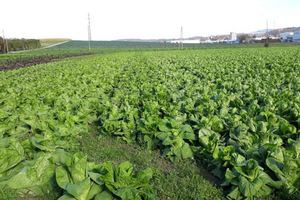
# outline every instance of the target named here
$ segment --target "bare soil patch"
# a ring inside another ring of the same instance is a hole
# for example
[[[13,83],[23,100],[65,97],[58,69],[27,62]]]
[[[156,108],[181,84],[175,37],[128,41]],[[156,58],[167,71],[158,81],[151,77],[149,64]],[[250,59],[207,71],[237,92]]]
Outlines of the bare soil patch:
[[[75,57],[82,56],[91,55],[94,53],[85,53],[83,54],[69,54],[49,55],[45,54],[47,55],[36,56],[24,57],[20,57],[16,58],[16,57],[2,61],[1,63],[0,61],[0,71],[4,71],[17,69],[27,67],[33,66],[46,63],[53,62],[57,61],[63,58]]]

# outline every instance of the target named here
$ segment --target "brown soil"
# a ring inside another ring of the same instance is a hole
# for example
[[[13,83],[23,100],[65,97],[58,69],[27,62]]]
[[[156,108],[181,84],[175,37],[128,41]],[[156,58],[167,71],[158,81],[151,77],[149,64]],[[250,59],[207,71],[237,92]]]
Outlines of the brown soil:
[[[87,53],[85,54],[70,54],[50,55],[43,55],[39,56],[25,57],[15,58],[9,59],[3,62],[0,62],[0,71],[4,71],[18,69],[20,68],[34,66],[40,64],[52,62],[57,61],[63,58],[74,57],[89,55],[91,55],[94,53]]]

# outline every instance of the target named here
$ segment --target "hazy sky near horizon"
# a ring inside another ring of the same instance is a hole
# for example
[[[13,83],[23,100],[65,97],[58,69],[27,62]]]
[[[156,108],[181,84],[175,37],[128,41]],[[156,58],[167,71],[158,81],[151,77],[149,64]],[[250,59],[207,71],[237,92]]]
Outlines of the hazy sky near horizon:
[[[183,37],[219,35],[220,34],[228,34],[231,32],[249,32],[266,29],[266,23],[268,20],[269,28],[300,27],[300,0],[253,0],[249,1],[239,0],[187,0],[183,1],[171,0],[87,0],[83,1],[75,0],[3,0],[1,4],[0,23],[1,37],[3,29],[7,38],[69,38],[75,40],[88,40],[88,34],[87,26],[88,22],[88,14],[90,12],[92,40],[109,40],[131,38],[149,39],[170,38],[179,38],[181,26],[183,26]]]

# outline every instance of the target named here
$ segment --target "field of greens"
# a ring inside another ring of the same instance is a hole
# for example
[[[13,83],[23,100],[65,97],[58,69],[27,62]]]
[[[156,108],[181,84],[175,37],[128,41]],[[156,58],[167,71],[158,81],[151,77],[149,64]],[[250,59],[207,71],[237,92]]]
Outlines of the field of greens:
[[[144,50],[143,51],[146,49],[154,50],[152,49],[160,50],[174,48],[174,49],[178,49],[179,44],[177,43],[171,43],[149,42],[138,42],[118,41],[91,41],[91,47],[93,52],[93,49],[101,49],[105,48],[124,49],[124,48],[129,49],[134,48],[136,52],[137,48]],[[212,44],[206,43],[194,43],[196,44],[189,43],[185,43],[183,46],[186,48],[230,48],[253,47],[262,47],[263,45],[262,43],[250,44],[242,43],[244,44],[238,44],[216,43]],[[77,49],[88,48],[89,44],[89,42],[87,41],[73,40],[66,43],[53,47],[55,49],[73,49],[71,50]],[[271,46],[299,46],[300,44],[300,43],[296,42],[294,43],[272,43]]]
[[[173,48],[178,48],[178,44],[174,43],[170,43],[150,42],[137,42],[117,41],[91,41],[91,48]],[[57,46],[54,48],[68,48],[72,49],[81,48],[85,48],[89,46],[89,42],[87,41],[73,40],[66,43]],[[187,46],[199,46],[199,44],[190,44]]]
[[[97,139],[101,141],[110,136],[129,145],[136,144],[152,151],[160,151],[162,157],[175,163],[196,161],[204,166],[222,181],[223,197],[215,196],[215,199],[264,199],[281,192],[295,199],[299,198],[300,178],[300,47],[274,47],[270,48],[209,49],[174,51],[125,52],[91,57],[84,59],[68,60],[9,71],[0,72],[0,195],[8,199],[35,196],[41,198],[66,200],[71,199],[168,199],[157,194],[150,183],[156,172],[153,168],[135,170],[135,165],[125,161],[116,166],[108,161],[97,163],[91,162],[87,155],[81,152],[83,135],[89,133],[91,125],[97,128]],[[197,194],[192,199],[213,199],[203,194]],[[87,145],[93,141],[86,141]]]

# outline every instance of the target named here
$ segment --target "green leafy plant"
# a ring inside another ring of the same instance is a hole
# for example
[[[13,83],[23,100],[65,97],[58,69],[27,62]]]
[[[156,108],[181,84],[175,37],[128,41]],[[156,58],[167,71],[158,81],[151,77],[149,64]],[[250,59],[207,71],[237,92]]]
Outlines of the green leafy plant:
[[[56,180],[58,184],[65,192],[63,196],[59,198],[60,200],[71,199],[87,200],[92,199],[113,199],[117,198],[124,199],[155,199],[155,196],[149,184],[149,180],[152,176],[154,172],[152,169],[147,169],[136,174],[133,174],[134,170],[134,166],[128,162],[121,163],[118,167],[114,168],[111,162],[104,162],[103,164],[97,165],[87,162],[87,156],[79,153],[76,153],[71,159],[66,162],[66,164],[61,166],[56,169]]]
[[[234,199],[252,199],[255,197],[260,197],[265,196],[269,194],[273,191],[272,187],[279,189],[282,185],[282,181],[273,181],[271,177],[265,173],[261,167],[259,166],[257,161],[251,159],[235,165],[233,170],[227,169],[225,174],[226,180],[223,184],[223,186],[229,185],[230,182],[233,185],[231,189],[231,193],[228,194],[228,197]]]

